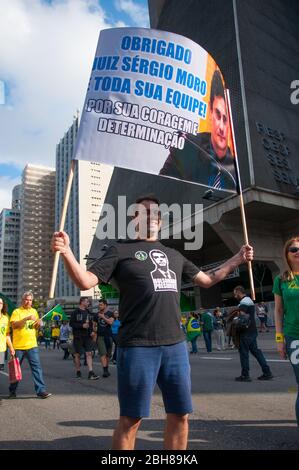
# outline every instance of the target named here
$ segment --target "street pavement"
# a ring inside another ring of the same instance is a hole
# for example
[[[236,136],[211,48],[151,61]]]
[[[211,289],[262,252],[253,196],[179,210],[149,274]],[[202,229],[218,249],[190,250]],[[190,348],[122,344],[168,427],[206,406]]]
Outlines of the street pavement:
[[[275,378],[270,381],[262,382],[256,379],[262,373],[254,357],[250,358],[252,383],[239,383],[234,381],[235,376],[240,375],[239,355],[236,350],[215,351],[208,355],[204,347],[203,338],[199,340],[199,354],[190,355],[194,411],[190,418],[189,450],[224,450],[228,449],[265,450],[299,450],[299,429],[296,424],[294,409],[297,391],[295,379],[289,362],[280,360],[275,348],[274,333],[273,329],[268,333],[259,334],[258,342],[268,360]],[[23,380],[19,386],[16,400],[7,400],[8,379],[7,372],[0,372],[0,395],[2,399],[0,407],[1,424],[0,431],[0,449],[96,450],[111,450],[111,437],[118,418],[118,404],[116,392],[116,366],[110,365],[110,378],[102,378],[102,370],[96,355],[94,369],[101,377],[96,381],[87,380],[88,369],[82,365],[82,379],[76,379],[72,359],[62,361],[63,351],[47,350],[41,345],[40,352],[47,389],[54,395],[46,400],[36,399],[30,372],[27,362],[23,362]],[[152,402],[151,417],[144,420],[138,433],[136,449],[159,450],[163,448],[164,409],[161,395],[156,388]]]

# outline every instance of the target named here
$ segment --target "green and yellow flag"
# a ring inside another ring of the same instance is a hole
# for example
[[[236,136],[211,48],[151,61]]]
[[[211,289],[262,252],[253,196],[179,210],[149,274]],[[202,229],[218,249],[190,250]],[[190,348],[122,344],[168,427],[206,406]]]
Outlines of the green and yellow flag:
[[[42,320],[47,321],[66,321],[69,319],[68,318],[63,309],[61,306],[61,305],[58,304],[54,307],[41,318]]]
[[[188,322],[187,325],[186,331],[187,333],[187,341],[191,341],[199,336],[201,336],[202,332],[199,320],[193,317],[191,317]]]

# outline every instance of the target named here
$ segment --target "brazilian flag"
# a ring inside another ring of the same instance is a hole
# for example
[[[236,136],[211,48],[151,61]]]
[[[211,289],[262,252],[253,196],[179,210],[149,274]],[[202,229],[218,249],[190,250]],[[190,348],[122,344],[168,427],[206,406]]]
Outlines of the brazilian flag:
[[[187,341],[191,341],[199,336],[201,336],[202,332],[199,320],[193,317],[191,317],[188,322],[187,325],[186,329],[187,333]]]
[[[41,318],[45,321],[66,321],[69,319],[61,306],[61,305],[58,304],[54,307]]]
[[[0,298],[6,303],[8,312],[8,315],[11,316],[12,312],[17,308],[15,304],[6,296],[2,293],[0,291]]]

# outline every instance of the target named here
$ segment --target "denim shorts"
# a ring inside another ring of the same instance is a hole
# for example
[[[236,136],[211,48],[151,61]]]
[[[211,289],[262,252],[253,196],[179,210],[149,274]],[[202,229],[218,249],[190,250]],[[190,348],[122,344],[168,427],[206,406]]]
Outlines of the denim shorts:
[[[172,413],[182,415],[192,412],[190,368],[188,351],[186,341],[172,345],[147,347],[118,347],[117,366],[118,374],[118,395],[120,407],[120,416],[139,417],[148,417],[150,413],[151,400],[156,382],[162,393],[163,400],[166,413]]]

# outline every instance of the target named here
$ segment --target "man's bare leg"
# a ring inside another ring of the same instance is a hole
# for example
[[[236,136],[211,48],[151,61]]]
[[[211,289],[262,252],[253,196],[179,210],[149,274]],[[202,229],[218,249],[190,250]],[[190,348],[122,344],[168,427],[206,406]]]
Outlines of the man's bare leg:
[[[107,355],[105,355],[107,354],[103,355],[100,357],[100,361],[101,363],[103,368],[106,367],[108,367],[109,363],[109,360]]]
[[[76,353],[75,352],[75,357],[74,359],[76,372],[80,371],[80,354]]]
[[[141,422],[141,418],[135,418],[131,417],[121,416],[118,423],[113,435],[112,450],[134,450],[135,446],[136,435]]]
[[[164,434],[164,449],[169,450],[183,450],[187,449],[188,433],[188,414],[182,415],[174,414],[170,413],[167,414],[166,423]]]
[[[92,353],[90,352],[86,352],[86,359],[88,367],[89,372],[91,372],[93,369],[93,364]]]

